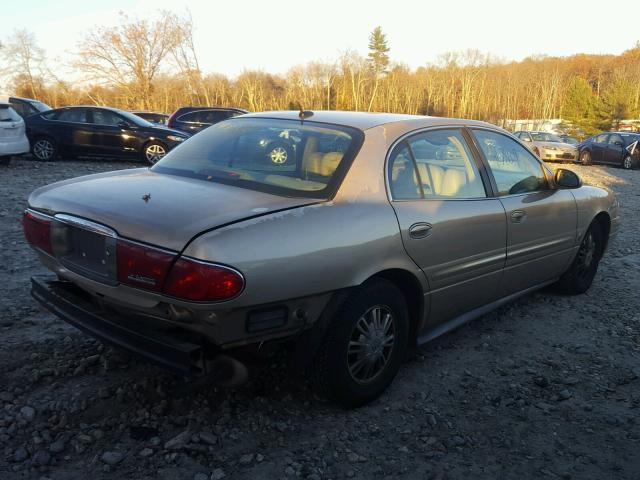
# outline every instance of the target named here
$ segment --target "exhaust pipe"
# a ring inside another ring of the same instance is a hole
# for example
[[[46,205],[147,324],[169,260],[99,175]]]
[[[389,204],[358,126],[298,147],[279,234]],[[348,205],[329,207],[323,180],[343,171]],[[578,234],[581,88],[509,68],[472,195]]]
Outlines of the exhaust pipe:
[[[246,366],[235,358],[223,354],[219,354],[209,360],[205,360],[205,369],[207,379],[219,386],[227,388],[232,388],[240,386],[248,380],[248,370]]]

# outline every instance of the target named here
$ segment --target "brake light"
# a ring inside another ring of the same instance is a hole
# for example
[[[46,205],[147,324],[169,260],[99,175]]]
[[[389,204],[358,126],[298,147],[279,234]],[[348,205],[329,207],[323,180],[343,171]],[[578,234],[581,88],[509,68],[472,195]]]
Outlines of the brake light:
[[[125,240],[119,239],[116,246],[117,256],[117,274],[119,282],[135,287],[158,292],[162,291],[163,285],[175,256],[174,254],[161,250]]]
[[[230,268],[219,265],[211,264],[180,257],[174,264],[164,287],[164,293],[182,299],[194,301],[217,301],[229,299],[239,294],[244,287],[244,279],[240,273]]]
[[[28,210],[24,211],[23,224],[24,234],[28,243],[34,247],[50,254],[53,254],[51,242],[51,219],[47,217]]]

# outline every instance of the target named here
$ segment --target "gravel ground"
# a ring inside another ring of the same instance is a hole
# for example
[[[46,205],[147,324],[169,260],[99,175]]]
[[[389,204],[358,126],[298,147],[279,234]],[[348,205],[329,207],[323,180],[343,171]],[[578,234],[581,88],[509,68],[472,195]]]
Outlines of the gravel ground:
[[[73,176],[137,165],[129,163],[86,161],[43,163],[19,160],[0,170],[0,286],[0,479],[230,479],[281,478],[336,479],[348,478],[493,479],[640,479],[640,273],[640,172],[600,167],[571,166],[586,182],[611,187],[620,197],[623,223],[621,232],[606,254],[593,286],[585,296],[567,297],[544,291],[493,312],[424,347],[405,364],[394,384],[377,402],[354,411],[341,410],[314,397],[307,386],[291,382],[277,362],[241,389],[227,390],[195,385],[104,346],[39,309],[29,294],[29,276],[45,272],[22,239],[20,217],[28,193],[38,186]]]

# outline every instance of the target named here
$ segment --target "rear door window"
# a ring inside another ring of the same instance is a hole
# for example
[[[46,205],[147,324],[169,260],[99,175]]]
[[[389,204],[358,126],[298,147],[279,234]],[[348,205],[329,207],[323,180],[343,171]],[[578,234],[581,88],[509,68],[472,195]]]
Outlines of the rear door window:
[[[0,122],[17,122],[22,120],[21,118],[13,108],[7,105],[0,105]]]
[[[408,143],[414,156],[419,177],[425,198],[479,198],[486,197],[486,193],[474,159],[460,130],[454,129],[443,129],[430,131],[418,134],[408,139]]]
[[[87,108],[73,108],[71,109],[63,110],[58,112],[58,113],[54,118],[55,120],[60,121],[76,123],[87,123]]]
[[[124,119],[118,115],[108,110],[98,109],[91,109],[92,117],[92,123],[100,125],[106,125],[115,126],[120,123],[124,122]]]

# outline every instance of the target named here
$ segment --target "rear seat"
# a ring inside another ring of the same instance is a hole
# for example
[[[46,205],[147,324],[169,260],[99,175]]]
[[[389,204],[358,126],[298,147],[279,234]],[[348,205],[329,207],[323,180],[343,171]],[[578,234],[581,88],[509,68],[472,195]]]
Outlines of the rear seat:
[[[467,177],[465,171],[454,168],[450,168],[446,169],[438,165],[424,162],[417,162],[419,172],[423,185],[426,194],[451,197],[455,196],[466,188],[467,184]],[[431,184],[431,190],[428,189]]]

